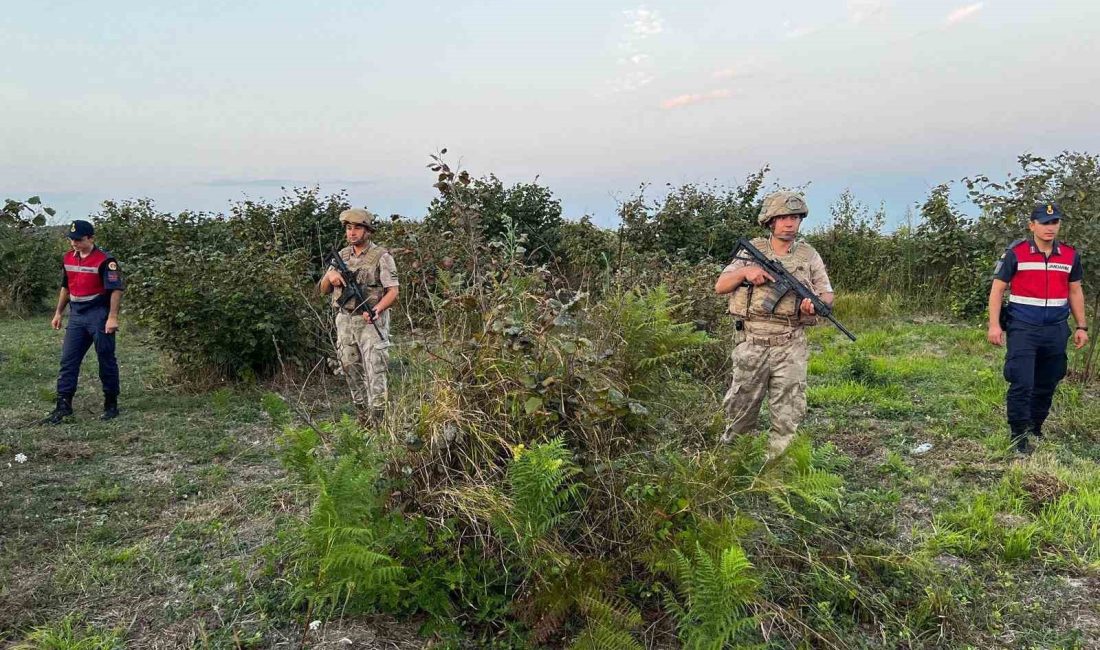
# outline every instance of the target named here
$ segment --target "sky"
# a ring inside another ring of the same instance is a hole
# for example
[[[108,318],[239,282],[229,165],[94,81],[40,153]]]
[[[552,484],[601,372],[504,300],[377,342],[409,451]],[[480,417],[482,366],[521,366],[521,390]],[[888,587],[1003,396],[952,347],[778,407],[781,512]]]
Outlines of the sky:
[[[449,160],[476,175],[494,173],[507,183],[538,181],[550,187],[571,219],[587,214],[602,226],[616,225],[616,206],[648,183],[647,196],[660,197],[667,183],[735,184],[767,164],[769,185],[806,188],[812,224],[827,219],[828,207],[846,187],[868,206],[884,205],[895,224],[937,184],[980,173],[1003,177],[1023,152],[1100,151],[1100,3],[1093,0],[851,0],[606,2],[601,0],[424,2],[201,0],[42,0],[6,5],[0,31],[0,198],[38,195],[65,220],[93,215],[102,200],[151,197],[162,210],[226,211],[234,200],[279,198],[281,187],[319,185],[323,193],[346,189],[353,204],[381,213],[421,217],[434,193],[427,156],[446,146]]]

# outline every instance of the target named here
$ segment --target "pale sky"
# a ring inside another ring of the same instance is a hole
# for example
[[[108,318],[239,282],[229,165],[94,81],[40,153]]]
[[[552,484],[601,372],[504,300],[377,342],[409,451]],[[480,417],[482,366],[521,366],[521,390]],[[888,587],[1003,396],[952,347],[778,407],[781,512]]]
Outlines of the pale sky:
[[[0,39],[0,198],[39,195],[66,220],[95,212],[100,200],[150,196],[164,210],[226,211],[234,199],[279,197],[279,185],[320,185],[325,192],[346,188],[353,203],[383,213],[421,217],[433,193],[426,156],[446,145],[475,176],[493,171],[507,183],[540,179],[562,200],[567,218],[590,214],[602,225],[616,224],[615,205],[647,181],[658,196],[666,183],[735,182],[766,163],[772,166],[771,180],[786,186],[806,186],[814,224],[846,186],[871,206],[883,202],[896,220],[935,184],[973,173],[1004,174],[1024,151],[1053,155],[1064,149],[1100,152],[1100,3],[1095,0],[853,0],[605,2],[593,0],[432,2],[105,0],[99,3],[44,0],[5,4]]]

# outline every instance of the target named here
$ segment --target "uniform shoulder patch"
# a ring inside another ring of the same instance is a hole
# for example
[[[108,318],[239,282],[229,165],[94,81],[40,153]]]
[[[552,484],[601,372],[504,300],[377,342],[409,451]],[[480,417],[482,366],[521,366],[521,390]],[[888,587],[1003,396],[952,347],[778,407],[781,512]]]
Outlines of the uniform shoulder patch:
[[[108,269],[112,271],[117,271],[118,269],[118,265],[116,261],[112,260],[108,262]]]

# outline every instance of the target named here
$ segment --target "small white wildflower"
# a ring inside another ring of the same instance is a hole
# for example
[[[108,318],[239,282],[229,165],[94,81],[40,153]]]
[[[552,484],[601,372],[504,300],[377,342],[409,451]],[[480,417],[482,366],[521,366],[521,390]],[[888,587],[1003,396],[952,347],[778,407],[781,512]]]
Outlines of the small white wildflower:
[[[19,453],[14,457],[14,461],[21,464],[27,462],[28,458],[25,454]]]
[[[312,631],[319,629],[321,625],[321,621],[319,620],[314,620],[309,623],[309,629]]]

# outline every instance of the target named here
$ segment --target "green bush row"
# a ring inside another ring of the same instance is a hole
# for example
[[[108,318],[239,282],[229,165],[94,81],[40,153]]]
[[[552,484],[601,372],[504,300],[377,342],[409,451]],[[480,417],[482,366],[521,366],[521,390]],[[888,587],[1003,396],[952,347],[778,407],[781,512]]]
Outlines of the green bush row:
[[[439,192],[422,221],[383,219],[376,239],[394,251],[403,287],[399,312],[414,330],[441,330],[450,301],[469,287],[485,291],[487,250],[510,245],[547,291],[603,292],[613,285],[644,288],[665,284],[674,298],[677,316],[713,332],[724,311],[710,289],[737,237],[763,233],[754,218],[765,190],[766,166],[734,187],[690,185],[672,189],[660,200],[647,199],[645,186],[620,206],[621,227],[616,231],[601,229],[585,218],[575,222],[563,219],[560,203],[548,188],[533,182],[507,186],[493,175],[477,179],[434,156],[431,165]],[[321,352],[305,353],[327,336],[311,295],[327,252],[342,245],[342,230],[336,216],[349,205],[343,193],[322,198],[316,189],[296,189],[276,202],[250,201],[235,204],[227,215],[159,213],[150,200],[106,202],[96,217],[99,241],[121,260],[134,289],[125,303],[185,369],[209,369],[230,377],[270,373],[282,361],[314,362]],[[936,186],[907,222],[889,232],[882,209],[872,213],[847,191],[830,207],[831,221],[806,236],[821,252],[840,291],[874,291],[899,295],[913,307],[941,310],[969,320],[984,313],[990,272],[1006,244],[1025,233],[1024,224],[1034,201],[1058,200],[1068,214],[1063,237],[1082,249],[1090,297],[1100,281],[1100,161],[1092,154],[1066,152],[1050,160],[1028,155],[1020,157],[1022,171],[998,182],[982,176],[962,180],[981,214],[966,218],[950,200],[948,185]],[[0,306],[11,310],[39,307],[56,286],[56,241],[38,224],[45,216],[35,196],[33,202],[7,201],[0,231],[0,271],[11,280],[0,292]]]

